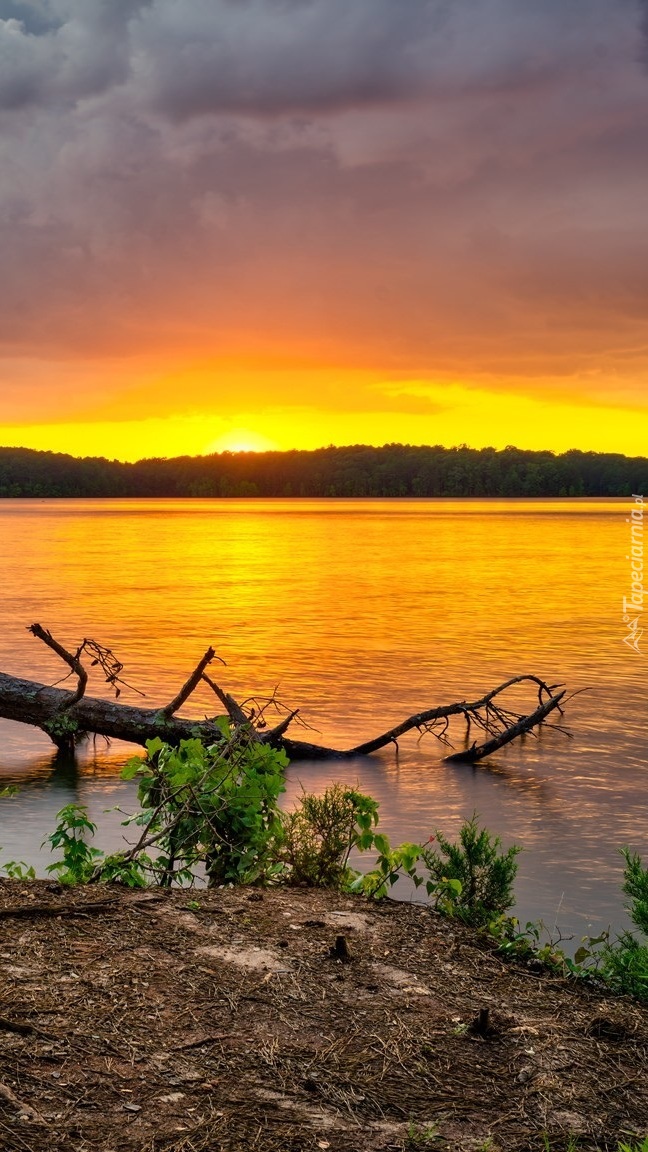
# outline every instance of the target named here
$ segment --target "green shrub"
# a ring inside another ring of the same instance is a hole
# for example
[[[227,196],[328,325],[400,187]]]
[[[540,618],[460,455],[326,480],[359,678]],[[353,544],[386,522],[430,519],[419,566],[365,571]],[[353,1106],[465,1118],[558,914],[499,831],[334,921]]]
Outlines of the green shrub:
[[[141,776],[138,795],[143,810],[135,820],[147,830],[140,849],[154,843],[159,854],[154,863],[149,864],[161,886],[169,886],[175,882],[191,882],[199,864],[204,866],[210,886],[225,883],[249,883],[269,879],[277,867],[274,861],[274,845],[281,830],[278,798],[284,787],[285,753],[251,740],[244,729],[231,730],[227,719],[219,718],[224,741],[207,747],[197,739],[183,740],[178,747],[172,747],[158,738],[147,743],[147,761],[135,757],[122,772],[125,778]]]
[[[459,843],[452,843],[440,833],[435,833],[438,850],[425,846],[420,854],[430,876],[425,886],[442,910],[454,915],[474,926],[486,926],[495,914],[504,912],[514,904],[513,884],[517,871],[516,855],[521,851],[519,846],[513,846],[502,852],[500,839],[478,825],[478,818],[476,814],[460,828]]]
[[[634,996],[639,999],[648,1000],[648,942],[640,940],[634,933],[626,931],[604,949],[602,960],[601,973],[615,991]],[[626,847],[622,851],[625,861],[623,892],[631,899],[626,908],[633,923],[644,935],[648,935],[648,869],[643,866],[641,858]]]
[[[348,867],[349,856],[354,847],[360,847],[360,841],[378,821],[378,806],[376,801],[354,789],[336,783],[327,788],[321,796],[303,793],[295,810],[281,815],[281,834],[278,847],[278,859],[286,868],[287,883],[317,887],[344,888],[351,884],[357,875]]]
[[[633,923],[648,937],[648,868],[643,867],[641,858],[635,853],[631,853],[627,847],[621,850],[627,865],[624,870],[624,880],[623,891],[625,895],[630,897],[631,902],[627,909]]]

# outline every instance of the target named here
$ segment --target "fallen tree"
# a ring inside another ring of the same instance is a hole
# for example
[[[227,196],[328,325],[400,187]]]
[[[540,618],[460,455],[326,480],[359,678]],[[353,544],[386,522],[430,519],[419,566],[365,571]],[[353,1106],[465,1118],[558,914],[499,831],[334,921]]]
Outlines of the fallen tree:
[[[549,685],[535,675],[519,675],[508,680],[473,702],[462,701],[421,711],[368,741],[347,749],[336,749],[286,736],[287,728],[294,722],[303,723],[298,710],[285,709],[276,696],[239,703],[207,674],[207,669],[218,656],[210,646],[177,695],[163,708],[149,709],[118,702],[122,686],[132,687],[121,678],[123,666],[110,650],[87,638],[72,654],[38,623],[27,629],[60,657],[77,680],[76,688],[71,691],[0,673],[0,717],[41,728],[60,750],[69,752],[90,734],[142,745],[158,736],[171,745],[194,736],[209,744],[223,739],[217,717],[194,720],[176,715],[202,681],[209,686],[234,726],[246,726],[253,740],[283,749],[291,760],[349,759],[368,755],[390,745],[398,746],[398,739],[411,731],[434,736],[447,746],[450,718],[458,717],[464,720],[466,745],[473,726],[489,739],[472,744],[446,758],[452,761],[476,762],[543,723],[555,709],[561,715],[566,691],[562,685]],[[504,706],[500,698],[509,688],[526,683],[534,686],[538,705],[530,712],[522,714]],[[100,667],[108,684],[115,691],[115,700],[86,696],[88,673],[82,660],[84,656]],[[266,716],[274,711],[281,718],[270,727]]]

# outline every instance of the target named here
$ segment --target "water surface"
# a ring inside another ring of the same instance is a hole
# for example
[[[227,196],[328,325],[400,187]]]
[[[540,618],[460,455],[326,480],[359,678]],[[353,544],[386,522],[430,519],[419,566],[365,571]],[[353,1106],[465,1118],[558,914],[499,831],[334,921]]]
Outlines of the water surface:
[[[63,674],[54,656],[24,630],[38,620],[71,648],[86,635],[112,647],[125,663],[127,679],[146,693],[151,707],[170,699],[210,642],[228,664],[218,672],[222,685],[241,699],[278,690],[319,731],[306,737],[339,746],[352,745],[425,707],[475,697],[511,676],[528,672],[583,692],[568,703],[567,718],[572,740],[550,730],[514,743],[477,769],[442,763],[445,750],[433,739],[404,738],[399,748],[350,765],[298,764],[289,770],[288,799],[300,788],[321,789],[332,779],[355,780],[380,800],[384,829],[395,839],[426,839],[437,827],[451,835],[474,810],[505,841],[523,844],[517,888],[519,917],[540,917],[575,933],[622,922],[618,847],[625,843],[647,854],[648,700],[645,657],[624,647],[620,607],[626,588],[627,506],[624,501],[385,500],[149,501],[0,501],[3,589],[0,604],[0,669],[51,683]],[[0,721],[0,776],[22,783],[20,794],[0,805],[0,858],[48,863],[38,847],[58,808],[73,799],[84,803],[101,826],[99,844],[116,847],[122,834],[119,814],[105,809],[134,804],[133,786],[119,781],[119,768],[133,749],[99,740],[81,753],[78,772],[53,766],[50,744],[39,731]],[[189,714],[214,713],[213,696],[198,693]]]

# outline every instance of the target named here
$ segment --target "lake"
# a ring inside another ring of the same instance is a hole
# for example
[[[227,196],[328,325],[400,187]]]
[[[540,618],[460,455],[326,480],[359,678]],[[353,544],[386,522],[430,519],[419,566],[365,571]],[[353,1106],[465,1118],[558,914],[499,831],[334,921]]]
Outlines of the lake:
[[[228,665],[213,674],[240,700],[278,688],[282,701],[299,708],[316,733],[293,734],[331,745],[350,746],[424,708],[478,696],[511,676],[530,672],[577,693],[565,711],[571,739],[551,729],[513,743],[479,767],[442,763],[447,750],[432,738],[403,737],[400,747],[354,763],[296,764],[288,772],[288,803],[301,787],[320,791],[332,780],[358,783],[381,803],[381,824],[393,839],[425,840],[437,828],[452,836],[473,810],[504,842],[521,844],[516,913],[577,934],[623,924],[619,846],[626,844],[647,855],[648,694],[646,656],[623,645],[622,598],[628,594],[629,500],[314,500],[0,501],[2,572],[0,670],[53,684],[65,672],[52,654],[25,630],[37,620],[71,649],[85,636],[112,647],[125,665],[125,676],[156,708],[172,697],[210,643]],[[0,779],[20,784],[18,796],[0,801],[0,863],[14,858],[35,864],[41,875],[50,858],[38,848],[63,803],[82,802],[100,825],[97,844],[115,849],[124,834],[115,805],[128,812],[134,805],[134,786],[119,779],[120,768],[133,749],[99,740],[80,751],[77,769],[54,767],[51,745],[40,731],[0,721]],[[197,694],[188,715],[214,714],[213,696]],[[138,703],[136,694],[124,693],[122,701]],[[101,695],[101,679],[89,690]]]

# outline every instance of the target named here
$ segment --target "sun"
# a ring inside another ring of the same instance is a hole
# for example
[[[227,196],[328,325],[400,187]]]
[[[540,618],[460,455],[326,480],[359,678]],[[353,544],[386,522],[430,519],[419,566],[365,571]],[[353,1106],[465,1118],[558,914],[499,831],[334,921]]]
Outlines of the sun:
[[[244,428],[234,428],[212,441],[204,450],[204,454],[208,454],[224,452],[263,452],[277,450],[278,446],[274,441],[262,435]]]

